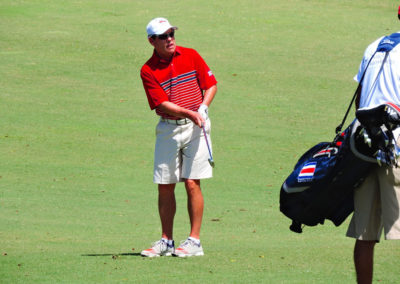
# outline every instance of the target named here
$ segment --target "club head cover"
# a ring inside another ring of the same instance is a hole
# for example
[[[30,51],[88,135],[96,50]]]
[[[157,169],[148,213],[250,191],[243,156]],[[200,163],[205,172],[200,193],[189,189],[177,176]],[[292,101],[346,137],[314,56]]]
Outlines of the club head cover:
[[[400,21],[400,7],[399,5],[398,12],[398,18]]]

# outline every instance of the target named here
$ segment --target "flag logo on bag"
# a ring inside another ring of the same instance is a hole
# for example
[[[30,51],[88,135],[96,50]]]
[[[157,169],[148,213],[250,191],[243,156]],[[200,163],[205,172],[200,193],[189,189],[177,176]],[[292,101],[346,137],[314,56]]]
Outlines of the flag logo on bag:
[[[316,169],[317,162],[309,162],[311,163],[306,163],[302,168],[298,176],[298,182],[307,182],[312,180]]]

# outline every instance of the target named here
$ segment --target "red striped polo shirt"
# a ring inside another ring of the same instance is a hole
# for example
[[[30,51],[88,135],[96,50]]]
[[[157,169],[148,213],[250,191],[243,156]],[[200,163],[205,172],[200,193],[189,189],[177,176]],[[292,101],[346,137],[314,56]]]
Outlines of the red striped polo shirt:
[[[216,80],[210,69],[200,55],[193,49],[177,46],[174,55],[170,61],[166,61],[162,59],[154,52],[152,57],[144,64],[141,70],[141,76],[143,84],[148,100],[150,108],[156,110],[157,115],[170,119],[179,119],[164,113],[156,107],[165,101],[169,101],[179,106],[196,112],[203,100],[203,91],[217,84]]]

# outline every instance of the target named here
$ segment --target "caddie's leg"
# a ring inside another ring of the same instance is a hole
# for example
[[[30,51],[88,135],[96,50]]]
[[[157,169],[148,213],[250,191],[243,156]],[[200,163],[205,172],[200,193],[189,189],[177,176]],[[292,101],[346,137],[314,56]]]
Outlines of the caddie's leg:
[[[374,251],[374,247],[376,243],[375,241],[370,241],[356,240],[354,251],[354,260],[357,278],[357,284],[368,284],[372,283],[373,273],[373,265]]]
[[[174,218],[176,211],[176,203],[174,191],[175,189],[175,184],[159,184],[158,187],[159,194],[158,199],[158,205],[162,228],[162,237],[169,240],[173,240],[173,224]]]
[[[200,180],[186,179],[185,184],[186,189],[188,198],[188,211],[190,219],[191,227],[190,237],[197,238],[195,239],[200,239],[200,232],[202,221],[204,206],[204,201],[200,186]]]

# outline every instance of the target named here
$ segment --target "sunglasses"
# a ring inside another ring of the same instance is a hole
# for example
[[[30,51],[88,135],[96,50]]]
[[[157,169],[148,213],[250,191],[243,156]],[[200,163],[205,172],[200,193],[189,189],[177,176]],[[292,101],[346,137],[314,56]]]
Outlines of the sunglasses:
[[[171,31],[170,33],[166,34],[156,35],[155,37],[161,40],[165,40],[169,38],[169,37],[174,38],[174,35],[175,31]]]

